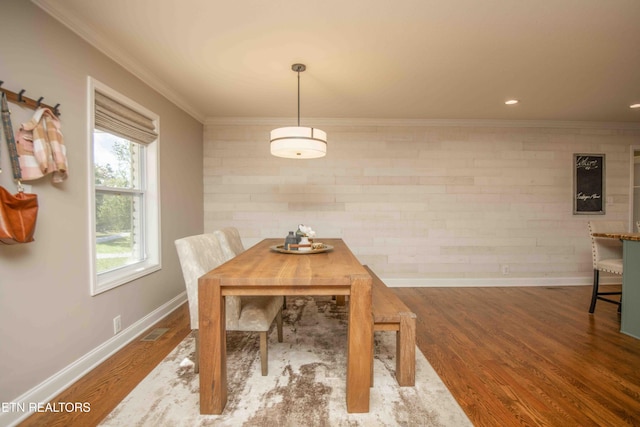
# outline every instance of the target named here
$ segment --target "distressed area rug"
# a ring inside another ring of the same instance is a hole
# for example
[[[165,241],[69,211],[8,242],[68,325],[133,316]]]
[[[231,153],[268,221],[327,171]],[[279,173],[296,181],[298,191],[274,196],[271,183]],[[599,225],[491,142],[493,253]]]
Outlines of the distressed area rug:
[[[223,415],[199,415],[199,376],[193,372],[194,339],[190,335],[170,353],[102,422],[102,426],[366,426],[451,426],[460,427],[472,425],[460,407],[420,351],[416,350],[416,387],[398,387],[395,378],[395,332],[375,332],[374,386],[371,390],[369,414],[349,414],[346,410],[346,372],[347,310],[344,306],[338,307],[329,298],[315,297],[298,298],[288,297],[288,308],[283,311],[284,343],[278,343],[276,331],[272,330],[269,336],[269,375],[262,377],[260,371],[259,344],[258,335],[238,332],[227,332],[228,401]]]

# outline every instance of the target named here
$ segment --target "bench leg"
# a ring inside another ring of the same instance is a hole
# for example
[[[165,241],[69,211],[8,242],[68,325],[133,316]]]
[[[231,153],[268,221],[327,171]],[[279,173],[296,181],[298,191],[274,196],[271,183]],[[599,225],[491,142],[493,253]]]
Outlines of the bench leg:
[[[402,315],[400,317],[400,325],[399,329],[396,333],[396,378],[400,386],[415,386],[415,331],[415,317]]]

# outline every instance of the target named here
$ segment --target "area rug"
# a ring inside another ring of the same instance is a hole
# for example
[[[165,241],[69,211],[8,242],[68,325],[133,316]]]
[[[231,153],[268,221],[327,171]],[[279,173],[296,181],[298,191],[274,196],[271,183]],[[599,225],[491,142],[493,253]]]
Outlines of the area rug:
[[[330,298],[312,297],[299,298],[289,297],[287,309],[283,311],[284,329],[284,343],[277,343],[277,333],[272,330],[269,337],[269,376],[262,376],[260,371],[259,342],[257,334],[227,332],[228,402],[222,415],[199,415],[199,380],[193,369],[194,339],[190,335],[170,353],[102,422],[102,426],[348,426],[451,426],[460,427],[472,425],[458,404],[420,351],[416,348],[416,387],[399,387],[395,379],[395,334],[391,332],[375,332],[374,384],[370,398],[370,413],[350,414],[345,410],[346,373],[347,307],[335,305]]]

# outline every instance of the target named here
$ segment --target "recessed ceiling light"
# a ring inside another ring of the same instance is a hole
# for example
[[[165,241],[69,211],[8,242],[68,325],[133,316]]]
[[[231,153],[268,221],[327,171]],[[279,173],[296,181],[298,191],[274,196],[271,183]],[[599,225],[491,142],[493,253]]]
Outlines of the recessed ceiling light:
[[[520,102],[516,99],[512,99],[510,100],[505,101],[505,104],[508,105],[514,105]]]
[[[640,103],[638,103],[630,105],[630,108],[634,109],[639,108],[640,108]]]

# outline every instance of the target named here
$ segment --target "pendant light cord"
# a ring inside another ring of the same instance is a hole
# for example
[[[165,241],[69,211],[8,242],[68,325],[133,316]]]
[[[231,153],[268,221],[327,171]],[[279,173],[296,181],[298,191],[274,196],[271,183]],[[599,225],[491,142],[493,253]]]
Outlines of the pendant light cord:
[[[297,99],[298,105],[298,117],[297,119],[298,123],[298,127],[300,127],[300,72],[298,69],[297,73],[298,83],[298,101]]]

